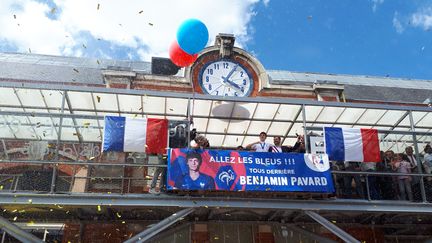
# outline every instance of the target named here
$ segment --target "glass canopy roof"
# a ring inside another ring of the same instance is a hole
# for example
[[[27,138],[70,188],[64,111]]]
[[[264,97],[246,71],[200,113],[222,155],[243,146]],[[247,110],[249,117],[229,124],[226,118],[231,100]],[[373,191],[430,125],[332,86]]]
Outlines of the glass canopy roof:
[[[130,90],[84,87],[41,87],[26,85],[22,87],[4,84],[0,88],[0,139],[18,139],[75,142],[102,142],[104,115],[162,118],[173,120],[185,120],[190,116],[197,131],[208,138],[212,147],[224,147],[231,148],[257,141],[260,131],[267,132],[270,139],[274,136],[282,136],[284,145],[293,145],[296,140],[296,135],[312,132],[319,137],[323,126],[356,127],[380,129],[381,150],[391,149],[398,150],[414,142],[411,131],[410,110],[420,150],[424,144],[432,141],[432,107],[399,106],[327,102],[321,102],[309,100],[266,98],[221,98],[202,95],[135,90]]]

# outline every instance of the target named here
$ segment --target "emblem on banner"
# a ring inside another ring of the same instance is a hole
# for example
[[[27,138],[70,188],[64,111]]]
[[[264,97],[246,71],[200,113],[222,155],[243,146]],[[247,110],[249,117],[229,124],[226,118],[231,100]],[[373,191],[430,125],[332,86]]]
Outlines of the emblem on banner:
[[[305,154],[304,157],[306,164],[310,169],[314,171],[321,172],[327,171],[330,167],[328,157],[327,155]]]
[[[216,176],[217,176],[217,178],[216,183],[219,189],[228,190],[230,189],[235,180],[236,176],[236,174],[231,166],[221,166],[219,170]]]

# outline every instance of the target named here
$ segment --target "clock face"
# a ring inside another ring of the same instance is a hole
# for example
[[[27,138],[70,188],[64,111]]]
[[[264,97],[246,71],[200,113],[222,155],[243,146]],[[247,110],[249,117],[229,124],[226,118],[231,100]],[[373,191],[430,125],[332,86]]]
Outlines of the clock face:
[[[242,97],[249,96],[253,89],[253,79],[250,73],[239,63],[232,60],[226,60],[222,59],[222,60],[213,61],[208,63],[202,67],[200,71],[198,80],[203,92],[210,95]]]

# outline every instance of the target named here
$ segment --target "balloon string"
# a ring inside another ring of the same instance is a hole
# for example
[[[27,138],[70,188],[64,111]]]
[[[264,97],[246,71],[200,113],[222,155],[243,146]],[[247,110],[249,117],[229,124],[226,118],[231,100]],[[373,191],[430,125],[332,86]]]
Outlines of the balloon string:
[[[190,112],[189,113],[190,117],[189,118],[190,125],[193,125],[193,117],[194,111],[195,95],[195,90],[194,83],[193,81],[191,82],[192,88],[192,96],[193,94],[192,101],[192,107]]]

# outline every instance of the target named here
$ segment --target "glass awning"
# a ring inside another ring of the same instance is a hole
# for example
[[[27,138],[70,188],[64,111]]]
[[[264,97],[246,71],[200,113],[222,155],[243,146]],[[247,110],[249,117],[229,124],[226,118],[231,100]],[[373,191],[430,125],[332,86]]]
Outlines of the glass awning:
[[[257,141],[260,131],[268,132],[269,137],[282,136],[284,145],[293,145],[296,140],[296,134],[304,134],[306,126],[306,132],[314,132],[318,137],[323,126],[358,127],[380,129],[381,150],[412,144],[414,140],[411,132],[410,110],[412,114],[413,127],[417,133],[416,138],[420,144],[432,141],[432,108],[415,106],[394,106],[390,105],[324,102],[296,99],[264,98],[224,98],[193,94],[103,88],[74,86],[48,86],[40,87],[29,84],[18,86],[14,83],[4,83],[0,89],[0,138],[8,139],[40,140],[70,142],[102,142],[104,115],[139,117],[162,118],[173,120],[183,120],[192,118],[194,128],[208,138],[212,147],[224,147],[231,148]]]

